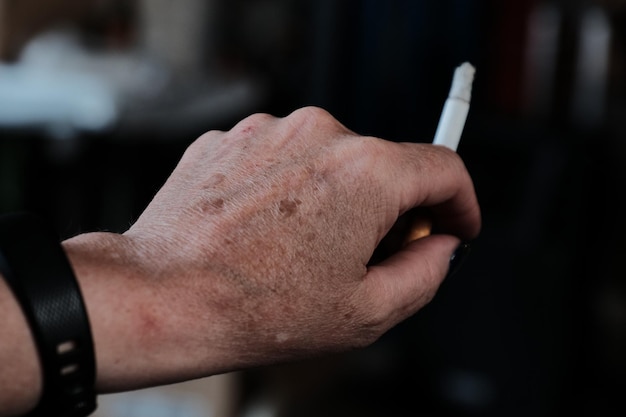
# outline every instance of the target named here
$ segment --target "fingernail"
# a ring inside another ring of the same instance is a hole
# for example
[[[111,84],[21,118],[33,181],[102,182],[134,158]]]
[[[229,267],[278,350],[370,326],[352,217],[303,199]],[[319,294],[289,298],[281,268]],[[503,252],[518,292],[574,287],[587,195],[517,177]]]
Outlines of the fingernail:
[[[450,261],[448,273],[445,279],[449,278],[458,272],[458,271],[467,258],[471,250],[471,247],[469,243],[461,243],[450,257]]]

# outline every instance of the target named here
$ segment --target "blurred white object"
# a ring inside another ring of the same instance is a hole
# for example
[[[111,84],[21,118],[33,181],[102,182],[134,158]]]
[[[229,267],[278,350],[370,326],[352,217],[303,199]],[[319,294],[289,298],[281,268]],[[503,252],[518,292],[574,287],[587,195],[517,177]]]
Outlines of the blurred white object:
[[[0,64],[0,127],[11,128],[41,128],[58,138],[70,137],[79,131],[100,131],[111,127],[119,119],[122,96],[146,96],[164,88],[168,76],[165,70],[150,63],[137,55],[127,54],[92,54],[83,48],[76,37],[70,32],[50,32],[36,38],[27,46],[16,64]]]
[[[44,129],[57,138],[71,137],[76,130],[96,131],[106,129],[117,119],[117,108],[114,96],[109,88],[96,78],[81,73],[55,73],[48,70],[34,67],[1,65],[0,70],[0,126],[11,128],[36,127]]]
[[[610,49],[612,34],[612,29],[610,21],[605,11],[598,7],[592,7],[582,14],[579,31],[579,43],[572,104],[572,119],[575,123],[589,127],[599,126],[604,120],[606,109],[606,103],[610,58]]]
[[[247,111],[255,105],[263,95],[261,85],[251,78],[231,77],[226,81],[207,70],[195,73],[179,72],[162,59],[142,50],[93,52],[84,47],[77,35],[69,31],[56,31],[43,34],[30,41],[15,64],[0,64],[0,129],[39,129],[56,139],[71,138],[82,132],[100,132],[114,127],[131,133],[149,127],[163,134],[200,125],[206,127]]]
[[[92,417],[234,417],[237,413],[237,405],[239,393],[239,381],[237,373],[228,373],[186,382],[123,393],[100,395],[98,399],[98,407]]]

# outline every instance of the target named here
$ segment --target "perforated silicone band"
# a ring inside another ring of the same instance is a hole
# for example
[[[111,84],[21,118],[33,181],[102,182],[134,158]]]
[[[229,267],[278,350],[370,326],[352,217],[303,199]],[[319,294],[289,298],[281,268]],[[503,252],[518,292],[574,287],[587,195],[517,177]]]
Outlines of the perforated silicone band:
[[[38,404],[27,416],[32,417],[54,416],[65,417],[82,417],[88,415],[96,409],[95,380],[95,355],[89,321],[80,290],[71,267],[56,234],[37,217],[30,214],[21,213],[0,216],[0,270],[19,303],[29,324],[39,355],[43,381],[42,395]]]

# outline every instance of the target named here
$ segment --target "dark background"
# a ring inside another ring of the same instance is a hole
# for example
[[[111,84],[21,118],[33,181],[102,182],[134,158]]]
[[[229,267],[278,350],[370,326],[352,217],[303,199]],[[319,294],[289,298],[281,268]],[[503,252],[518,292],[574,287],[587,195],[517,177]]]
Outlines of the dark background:
[[[591,416],[623,416],[626,412],[626,281],[624,277],[626,154],[625,32],[626,2],[620,1],[372,0],[348,1],[220,0],[208,31],[212,41],[205,68],[207,76],[252,78],[262,83],[262,91],[250,106],[165,129],[153,120],[129,127],[122,122],[104,131],[78,132],[70,138],[58,139],[35,127],[8,127],[0,129],[0,211],[30,210],[42,214],[65,237],[90,230],[124,231],[147,205],[192,139],[208,129],[227,129],[247,114],[259,111],[282,116],[303,105],[321,105],[353,131],[397,141],[430,142],[456,65],[468,60],[478,67],[472,106],[459,152],[473,177],[483,212],[484,228],[462,270],[444,284],[434,302],[368,349],[327,359],[243,373],[241,404],[266,394],[280,404],[280,416],[556,416],[576,412]],[[140,8],[136,3],[111,6],[72,18],[93,49],[130,48]],[[606,71],[586,73],[580,68],[597,58],[584,56],[585,18],[600,12],[602,29],[611,33]],[[551,54],[540,57],[547,40],[530,41],[551,28],[558,34]],[[559,22],[533,26],[533,16],[542,11]],[[118,43],[92,41],[98,37],[121,39]]]

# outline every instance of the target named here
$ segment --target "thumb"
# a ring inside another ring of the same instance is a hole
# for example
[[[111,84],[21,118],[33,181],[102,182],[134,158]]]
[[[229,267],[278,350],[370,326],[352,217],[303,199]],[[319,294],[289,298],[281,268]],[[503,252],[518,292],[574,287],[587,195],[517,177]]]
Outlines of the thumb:
[[[452,256],[460,243],[459,239],[453,236],[440,234],[422,238],[412,242],[400,251],[380,263],[370,267],[364,281],[364,288],[372,304],[376,306],[379,319],[386,323],[385,327],[390,328],[412,315],[431,301],[448,272]]]

